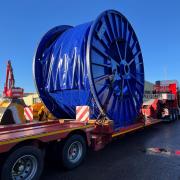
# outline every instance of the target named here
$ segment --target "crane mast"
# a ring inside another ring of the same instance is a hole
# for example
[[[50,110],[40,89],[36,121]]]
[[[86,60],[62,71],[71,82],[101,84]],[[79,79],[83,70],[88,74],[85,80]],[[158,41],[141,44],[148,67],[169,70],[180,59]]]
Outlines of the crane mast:
[[[23,97],[24,89],[19,87],[15,87],[15,81],[14,77],[13,70],[10,59],[7,63],[6,72],[6,79],[4,87],[3,96],[3,97],[8,98],[18,98]]]

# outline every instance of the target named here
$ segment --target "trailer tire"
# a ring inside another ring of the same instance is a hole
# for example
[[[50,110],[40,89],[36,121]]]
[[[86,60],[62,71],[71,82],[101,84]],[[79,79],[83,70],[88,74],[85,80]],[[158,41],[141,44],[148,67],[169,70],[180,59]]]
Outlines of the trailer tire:
[[[75,134],[71,136],[66,140],[61,148],[61,161],[64,167],[64,168],[68,169],[72,169],[80,165],[84,159],[86,154],[86,149],[87,149],[86,145],[86,141],[85,140],[81,135]]]
[[[18,176],[19,178],[20,179],[33,180],[37,180],[39,179],[43,169],[43,154],[39,148],[32,146],[24,146],[17,149],[8,156],[4,163],[2,167],[1,175],[1,179],[4,180],[9,180],[16,179]]]

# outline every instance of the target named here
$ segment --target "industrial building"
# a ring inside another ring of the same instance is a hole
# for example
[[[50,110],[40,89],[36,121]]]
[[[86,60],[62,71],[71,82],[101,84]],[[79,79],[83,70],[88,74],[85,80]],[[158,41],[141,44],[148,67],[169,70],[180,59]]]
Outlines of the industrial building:
[[[23,99],[25,103],[27,106],[31,106],[32,105],[40,102],[40,101],[39,97],[37,93],[24,93],[24,95]]]

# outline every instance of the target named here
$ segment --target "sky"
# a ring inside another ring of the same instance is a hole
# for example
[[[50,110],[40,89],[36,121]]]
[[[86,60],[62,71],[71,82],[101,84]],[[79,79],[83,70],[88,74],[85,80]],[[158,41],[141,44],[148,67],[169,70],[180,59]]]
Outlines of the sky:
[[[73,26],[94,20],[102,11],[109,9],[114,9],[119,11],[125,15],[132,25],[135,31],[139,41],[143,55],[145,72],[145,79],[152,82],[157,80],[172,79],[177,79],[180,83],[180,0],[12,0],[0,0],[0,92],[2,92],[5,80],[6,63],[9,58],[12,62],[16,82],[16,86],[23,87],[26,92],[35,92],[35,88],[32,73],[32,67],[33,57],[38,43],[42,37],[47,31],[55,26],[64,24]]]

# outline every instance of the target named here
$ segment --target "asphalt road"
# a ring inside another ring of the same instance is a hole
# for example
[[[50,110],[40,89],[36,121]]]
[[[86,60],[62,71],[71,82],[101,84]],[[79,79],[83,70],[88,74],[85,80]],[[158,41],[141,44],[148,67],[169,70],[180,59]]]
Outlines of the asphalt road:
[[[126,136],[116,139],[102,150],[98,152],[89,151],[86,158],[85,162],[79,167],[71,171],[65,171],[58,168],[55,164],[47,162],[42,176],[42,180],[121,180],[119,179],[126,180],[180,180],[180,156],[173,155],[164,155],[160,153],[154,154],[146,153],[144,150],[148,148],[155,147],[165,148],[169,150],[176,150],[180,149],[180,119],[179,121],[168,123],[162,123],[134,133],[126,135]]]

